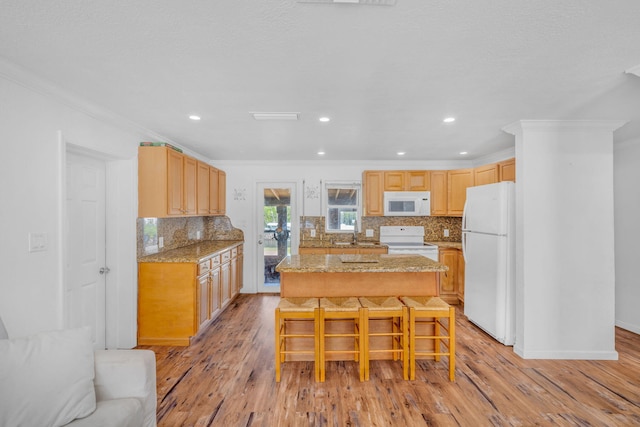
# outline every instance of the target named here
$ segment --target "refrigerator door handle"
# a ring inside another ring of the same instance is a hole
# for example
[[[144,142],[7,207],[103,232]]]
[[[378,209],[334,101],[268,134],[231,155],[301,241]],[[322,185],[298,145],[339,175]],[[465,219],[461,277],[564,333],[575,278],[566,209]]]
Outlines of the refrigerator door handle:
[[[466,230],[467,228],[466,224],[467,220],[466,213],[467,209],[468,199],[465,199],[462,216],[462,230]]]
[[[462,232],[462,250],[463,258],[465,262],[465,264],[467,263],[466,252],[466,240],[467,234],[466,232]]]

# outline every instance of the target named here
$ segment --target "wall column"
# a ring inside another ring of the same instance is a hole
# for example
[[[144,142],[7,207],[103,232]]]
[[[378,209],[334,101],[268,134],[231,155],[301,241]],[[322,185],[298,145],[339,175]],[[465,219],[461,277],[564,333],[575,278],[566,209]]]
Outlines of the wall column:
[[[615,277],[614,252],[613,161],[613,131],[625,123],[620,121],[545,121],[523,120],[507,126],[502,130],[515,135],[517,171],[516,183],[516,340],[514,351],[523,358],[558,359],[597,359],[616,360],[618,356],[615,350]]]

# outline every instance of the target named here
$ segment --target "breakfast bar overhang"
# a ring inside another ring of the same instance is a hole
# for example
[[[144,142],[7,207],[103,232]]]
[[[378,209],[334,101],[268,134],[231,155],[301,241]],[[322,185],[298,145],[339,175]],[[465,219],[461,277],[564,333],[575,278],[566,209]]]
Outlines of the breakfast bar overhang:
[[[438,296],[438,273],[449,270],[447,266],[420,255],[394,254],[344,255],[305,255],[286,256],[275,269],[280,273],[280,293],[282,297],[329,297],[372,296],[401,296],[405,295],[424,296]]]

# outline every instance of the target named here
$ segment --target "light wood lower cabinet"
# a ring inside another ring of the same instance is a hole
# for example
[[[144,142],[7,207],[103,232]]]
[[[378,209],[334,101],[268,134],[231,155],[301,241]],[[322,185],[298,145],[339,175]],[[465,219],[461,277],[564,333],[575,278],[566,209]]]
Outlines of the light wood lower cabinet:
[[[242,245],[208,256],[196,262],[155,262],[139,263],[138,270],[138,345],[165,345],[188,346],[194,336],[220,314],[238,294],[241,287],[242,274],[239,270],[243,267],[242,254]]]
[[[300,247],[298,251],[300,255],[307,254],[338,254],[336,255],[345,254],[385,254],[388,252],[386,247],[369,248],[357,247],[340,247],[318,248],[310,248]]]
[[[460,304],[464,304],[464,294],[465,272],[465,262],[463,254],[461,250],[458,250],[457,267],[457,283],[458,299]]]
[[[453,248],[439,248],[439,262],[449,267],[448,271],[439,273],[439,287],[440,297],[449,304],[458,304],[464,300],[464,261],[461,250]]]

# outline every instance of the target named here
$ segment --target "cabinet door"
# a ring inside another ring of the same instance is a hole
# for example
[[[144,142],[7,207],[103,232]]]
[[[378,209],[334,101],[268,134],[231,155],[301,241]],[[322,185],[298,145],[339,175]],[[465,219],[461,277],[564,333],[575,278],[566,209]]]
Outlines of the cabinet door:
[[[497,183],[499,180],[499,172],[497,164],[488,164],[474,169],[474,185],[476,186]]]
[[[454,302],[453,300],[457,301],[457,291],[456,287],[457,279],[457,251],[454,249],[440,249],[439,254],[439,262],[449,267],[449,270],[440,273],[440,297],[448,302]]]
[[[384,212],[383,205],[383,195],[384,175],[382,171],[366,171],[363,173],[364,195],[364,216],[382,216]]]
[[[328,249],[324,248],[318,248],[300,247],[298,250],[300,255],[305,254],[329,254]]]
[[[184,197],[183,208],[185,215],[197,215],[197,161],[190,157],[184,156],[184,188],[183,193]]]
[[[219,313],[222,307],[221,302],[221,271],[219,267],[212,269],[210,275],[209,307],[210,311],[210,318],[215,318]]]
[[[431,215],[447,215],[447,171],[431,171]]]
[[[219,211],[219,170],[210,166],[209,173],[209,214],[217,215]]]
[[[243,274],[244,260],[243,253],[239,251],[237,265],[237,292],[238,294],[243,287],[243,279],[244,275]]]
[[[183,161],[184,155],[175,151],[169,150],[167,158],[167,198],[168,202],[167,211],[168,215],[175,216],[183,215],[184,166]]]
[[[405,171],[384,171],[384,191],[405,191]]]
[[[223,170],[218,170],[218,214],[223,216],[226,212],[226,174]]]
[[[197,162],[197,215],[209,215],[210,195],[210,171],[211,167],[205,163],[201,162]]]
[[[208,273],[199,277],[198,278],[198,292],[197,296],[198,304],[198,325],[201,326],[209,319],[210,312],[209,305],[210,296],[209,298],[209,275]]]
[[[498,163],[499,171],[499,177],[500,181],[511,181],[515,182],[516,176],[516,167],[515,158],[514,158]]]
[[[238,283],[237,260],[237,256],[233,258],[232,258],[230,262],[230,268],[231,296],[232,298],[236,296],[238,292],[238,288],[237,287]]]
[[[430,191],[431,187],[430,180],[430,171],[425,171],[418,170],[416,171],[406,171],[406,175],[405,180],[406,180],[405,189],[408,191]]]
[[[353,247],[335,247],[331,248],[328,248],[328,253],[331,254],[357,254],[359,253],[357,248]]]
[[[448,193],[447,202],[447,211],[449,216],[462,216],[463,211],[466,198],[466,189],[474,185],[474,180],[473,169],[449,170],[447,174],[448,179],[447,184]]]
[[[231,278],[230,265],[227,261],[227,263],[222,264],[220,269],[221,273],[221,284],[222,306],[225,307],[229,302],[231,298]]]
[[[464,301],[464,293],[465,271],[465,264],[464,257],[461,250],[457,250],[457,284],[458,298],[461,303],[465,302]]]

